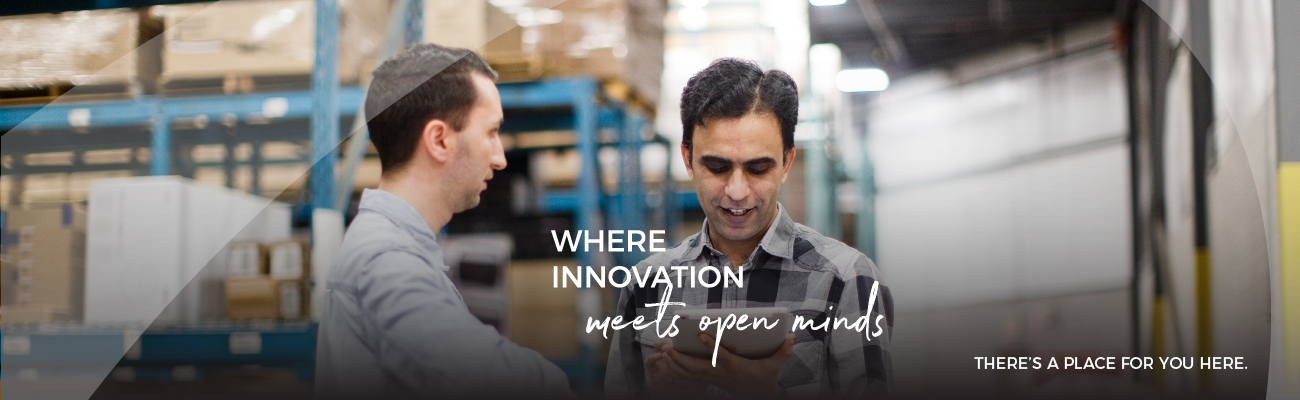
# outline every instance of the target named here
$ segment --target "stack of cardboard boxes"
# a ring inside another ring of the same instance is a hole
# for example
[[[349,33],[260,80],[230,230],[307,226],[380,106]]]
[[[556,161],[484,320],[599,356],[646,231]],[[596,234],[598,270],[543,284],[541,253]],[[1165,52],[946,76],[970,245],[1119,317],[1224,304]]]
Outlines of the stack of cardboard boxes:
[[[515,17],[485,0],[423,0],[424,23],[423,28],[424,41],[450,47],[475,49],[489,62],[499,75],[499,81],[506,82],[531,80],[539,77],[543,74],[541,55],[524,47],[524,29],[516,22]]]
[[[528,0],[517,2],[501,2],[501,8],[486,0],[424,0],[425,41],[449,46],[477,49],[498,72],[504,82],[535,79],[546,76],[592,76],[615,85],[616,100],[634,100],[652,108],[657,102],[663,65],[665,1],[578,0]]]
[[[307,77],[314,66],[314,0],[273,0],[269,1],[229,1],[160,6],[140,10],[116,9],[0,17],[0,88],[6,91],[1,97],[29,97],[62,94],[57,89],[71,85],[104,84],[124,85],[121,91],[135,93],[176,80],[214,80],[228,91],[251,90],[252,76]],[[339,0],[338,75],[342,83],[353,83],[366,79],[383,41],[389,14],[388,0]],[[160,46],[148,43],[161,32]]]
[[[267,244],[255,242],[232,243],[227,276],[224,289],[226,315],[229,320],[301,319],[309,316],[310,293],[306,259],[309,253],[304,243],[299,241],[286,241]]]
[[[3,318],[6,323],[44,323],[80,320],[83,312],[86,226],[85,213],[68,203],[60,207],[28,210],[13,210],[5,213],[5,229],[16,233],[17,241],[11,245],[4,264],[4,292]]]
[[[166,30],[163,35],[161,80],[165,82],[179,80],[245,78],[260,76],[308,76],[314,67],[315,33],[315,2],[311,0],[272,0],[268,1],[228,1],[160,6],[153,7],[149,12],[162,20]],[[340,0],[338,6],[341,20],[338,32],[338,75],[341,82],[358,82],[367,76],[382,43],[389,12],[389,1]]]
[[[67,322],[148,324],[156,322],[185,322],[226,319],[297,319],[306,317],[310,282],[306,260],[309,252],[305,242],[291,240],[289,205],[222,187],[207,185],[183,178],[171,176],[106,179],[92,185],[87,213],[71,204],[50,208],[5,211],[3,218],[4,257],[0,274],[3,296],[0,313],[5,324]]]
[[[588,75],[620,85],[613,95],[629,97],[651,108],[658,102],[664,55],[664,21],[667,2],[659,1],[579,0],[570,0],[559,3],[552,9],[561,13],[560,22],[539,26],[537,48],[545,62],[545,74],[557,76]]]
[[[4,257],[0,260],[0,307],[4,307],[13,304],[16,297],[16,269],[9,261],[6,253]],[[0,315],[4,314],[0,311]]]
[[[133,81],[137,75],[137,58],[133,52],[139,44],[139,14],[128,9],[111,9],[60,13],[14,16],[0,18],[0,88],[10,89],[31,88],[44,88],[51,85],[125,83]]]
[[[228,1],[158,6],[139,11],[123,9],[35,15],[0,18],[0,87],[42,87],[57,83],[127,83],[133,86],[173,88],[210,80],[227,92],[257,91],[255,80],[274,86],[281,84],[305,85],[314,65],[315,25],[314,0],[271,0],[267,1]],[[653,107],[657,101],[664,56],[664,20],[667,4],[663,1],[579,0],[527,0],[495,3],[484,0],[423,0],[424,41],[478,50],[499,71],[504,82],[536,79],[546,76],[591,76],[617,84],[614,93]],[[367,82],[384,41],[392,3],[388,0],[339,0],[338,77],[342,83]],[[143,45],[161,30],[161,46]]]

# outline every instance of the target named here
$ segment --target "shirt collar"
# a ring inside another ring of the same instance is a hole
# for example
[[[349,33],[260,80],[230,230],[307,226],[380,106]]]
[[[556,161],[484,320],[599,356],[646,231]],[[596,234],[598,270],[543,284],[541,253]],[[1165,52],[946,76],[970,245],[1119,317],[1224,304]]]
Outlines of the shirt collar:
[[[357,209],[376,212],[392,221],[410,235],[419,246],[425,249],[439,261],[442,257],[440,247],[437,242],[437,237],[420,214],[404,200],[391,193],[376,189],[364,189]],[[444,263],[437,263],[444,270],[449,269]]]
[[[794,222],[789,216],[782,205],[778,203],[777,214],[773,223],[769,227],[759,245],[761,249],[774,256],[790,259],[793,255],[794,240],[796,231]],[[704,248],[714,249],[709,238],[707,217],[700,232],[687,243],[688,248],[684,254],[685,260],[693,260],[699,257]]]

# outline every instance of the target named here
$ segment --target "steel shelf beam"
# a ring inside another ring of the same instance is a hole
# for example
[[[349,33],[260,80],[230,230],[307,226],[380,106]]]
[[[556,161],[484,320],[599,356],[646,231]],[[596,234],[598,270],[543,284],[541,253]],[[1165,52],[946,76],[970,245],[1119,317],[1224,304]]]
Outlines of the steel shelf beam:
[[[317,327],[313,322],[251,323],[230,322],[166,325],[144,329],[123,326],[51,325],[6,327],[2,333],[7,343],[18,342],[24,350],[5,354],[6,373],[23,368],[49,368],[51,372],[74,370],[78,367],[95,369],[114,364],[121,367],[192,365],[197,368],[231,366],[250,364],[290,366],[298,370],[300,379],[310,380],[314,369]]]
[[[125,100],[71,102],[58,102],[40,106],[22,106],[0,107],[0,130],[13,131],[26,130],[136,126],[148,127],[153,125],[154,106],[158,107],[157,111],[169,119],[204,117],[213,122],[232,116],[243,122],[259,122],[284,119],[310,118],[313,107],[313,98],[310,91],[287,91],[246,94],[184,97],[145,96]],[[339,87],[337,108],[340,116],[353,116],[361,102],[364,92],[359,86]]]
[[[546,192],[542,197],[542,209],[547,212],[573,212],[577,210],[579,195],[573,190],[556,190]],[[683,209],[696,208],[700,207],[697,194],[693,192],[677,192],[675,198],[676,204]],[[614,195],[601,195],[602,204],[622,203],[628,196],[621,194]],[[644,202],[650,203],[649,199],[661,195],[657,193],[641,193]]]

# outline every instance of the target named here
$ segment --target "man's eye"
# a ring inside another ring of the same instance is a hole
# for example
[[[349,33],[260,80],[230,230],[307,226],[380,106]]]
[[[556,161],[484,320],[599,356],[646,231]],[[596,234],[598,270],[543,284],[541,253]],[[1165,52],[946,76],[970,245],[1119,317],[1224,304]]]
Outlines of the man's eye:
[[[754,168],[749,168],[750,173],[757,175],[761,175],[767,173],[770,169],[770,167],[758,167]]]
[[[726,166],[707,166],[706,164],[706,167],[710,172],[715,173],[723,173],[730,169]]]

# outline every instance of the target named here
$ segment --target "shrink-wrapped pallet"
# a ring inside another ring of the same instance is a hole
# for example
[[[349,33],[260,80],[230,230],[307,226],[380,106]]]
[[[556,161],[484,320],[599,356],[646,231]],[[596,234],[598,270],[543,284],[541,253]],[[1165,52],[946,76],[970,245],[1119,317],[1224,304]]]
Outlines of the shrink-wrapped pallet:
[[[56,85],[79,84],[123,84],[132,82],[138,73],[135,50],[139,43],[139,15],[128,8],[60,13],[13,16],[0,18],[0,88],[16,89],[25,88],[43,88]]]

